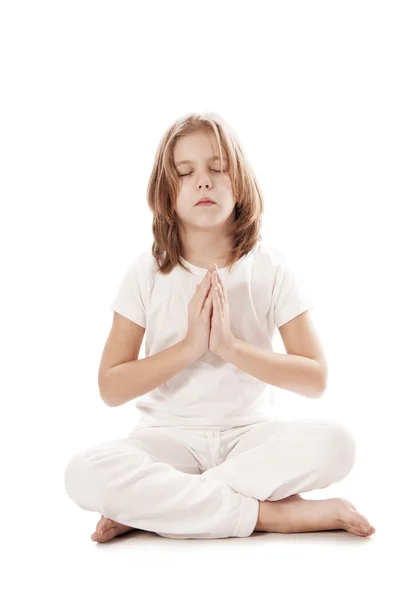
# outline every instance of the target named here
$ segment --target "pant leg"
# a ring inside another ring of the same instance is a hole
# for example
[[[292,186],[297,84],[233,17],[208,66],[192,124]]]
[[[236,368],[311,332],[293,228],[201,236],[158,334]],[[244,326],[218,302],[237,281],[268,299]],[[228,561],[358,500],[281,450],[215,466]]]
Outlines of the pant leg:
[[[238,493],[227,484],[202,478],[195,455],[196,451],[195,444],[201,440],[192,432],[180,432],[176,429],[151,427],[133,432],[126,438],[106,442],[76,453],[67,464],[65,471],[65,488],[70,498],[81,508],[99,513],[120,523],[140,529],[154,532],[162,536],[178,539],[197,538],[209,539],[231,537],[248,537],[253,531],[257,521],[259,505],[257,500]]]
[[[209,479],[226,483],[239,493],[256,499],[273,501],[282,499],[294,494],[324,488],[343,479],[351,470],[355,461],[356,451],[355,439],[346,427],[333,421],[311,420],[294,420],[290,421],[272,421],[224,431],[221,436],[224,455],[220,464],[205,471],[202,476]]]

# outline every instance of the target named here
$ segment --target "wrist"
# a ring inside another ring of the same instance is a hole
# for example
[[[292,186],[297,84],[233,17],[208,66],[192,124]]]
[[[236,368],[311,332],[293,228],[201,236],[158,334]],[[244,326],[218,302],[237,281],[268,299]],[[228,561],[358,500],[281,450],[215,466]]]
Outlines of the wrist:
[[[229,360],[233,355],[235,351],[236,347],[239,342],[238,338],[232,336],[228,343],[223,345],[223,346],[218,348],[215,352],[215,354],[216,354],[226,361],[229,362]]]
[[[189,357],[191,361],[197,360],[204,352],[200,350],[195,346],[186,338],[184,338],[181,342],[182,347],[184,354],[188,356]]]

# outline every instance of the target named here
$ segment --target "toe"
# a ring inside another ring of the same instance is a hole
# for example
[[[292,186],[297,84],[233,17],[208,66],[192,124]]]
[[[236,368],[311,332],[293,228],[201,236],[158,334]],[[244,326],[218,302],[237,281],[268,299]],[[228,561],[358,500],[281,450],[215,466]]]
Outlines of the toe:
[[[100,526],[100,524],[98,524],[95,532],[93,533],[91,537],[93,541],[103,541],[104,535],[107,530],[106,530],[104,525]]]
[[[100,538],[101,543],[102,542],[105,542],[115,537],[116,529],[116,527],[110,527],[105,531],[103,532]]]
[[[102,516],[100,520],[98,522],[96,528],[96,533],[100,536],[111,526],[115,523],[109,519]]]
[[[103,515],[98,522],[96,527],[97,531],[98,531],[103,528],[106,523],[107,520]]]

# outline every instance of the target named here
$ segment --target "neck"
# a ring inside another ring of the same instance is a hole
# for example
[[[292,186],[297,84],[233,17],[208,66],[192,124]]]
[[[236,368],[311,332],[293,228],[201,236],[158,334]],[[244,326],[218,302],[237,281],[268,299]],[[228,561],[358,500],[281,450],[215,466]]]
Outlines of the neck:
[[[224,268],[227,264],[227,257],[233,247],[231,241],[225,238],[217,239],[200,231],[200,235],[191,235],[189,241],[182,241],[182,255],[185,260],[192,264],[201,268],[210,268],[210,263],[216,263],[218,268]]]

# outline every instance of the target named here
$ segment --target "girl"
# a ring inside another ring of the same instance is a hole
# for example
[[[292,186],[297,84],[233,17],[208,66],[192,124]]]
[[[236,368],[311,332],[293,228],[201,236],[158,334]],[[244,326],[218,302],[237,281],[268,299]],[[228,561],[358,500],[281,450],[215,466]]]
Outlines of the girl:
[[[72,500],[81,508],[103,514],[91,539],[101,543],[133,529],[147,530],[169,538],[217,538],[250,536],[253,531],[292,532],[343,529],[360,536],[370,536],[376,529],[346,499],[306,500],[299,493],[328,486],[344,478],[354,466],[356,442],[344,426],[335,422],[302,420],[282,421],[270,418],[265,395],[273,385],[313,398],[321,397],[327,383],[327,363],[309,314],[312,305],[280,251],[263,242],[260,234],[263,205],[261,193],[236,134],[218,114],[193,114],[178,119],[165,133],[158,147],[148,189],[148,202],[153,215],[153,249],[136,256],[125,273],[111,307],[114,312],[112,328],[103,350],[98,379],[101,397],[108,406],[118,406],[135,398],[141,418],[127,438],[105,442],[74,454],[65,469],[65,489]],[[287,354],[272,352],[272,339],[278,326]],[[146,332],[145,359],[137,359]]]

